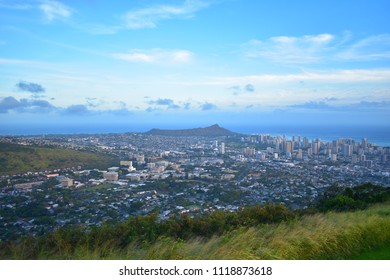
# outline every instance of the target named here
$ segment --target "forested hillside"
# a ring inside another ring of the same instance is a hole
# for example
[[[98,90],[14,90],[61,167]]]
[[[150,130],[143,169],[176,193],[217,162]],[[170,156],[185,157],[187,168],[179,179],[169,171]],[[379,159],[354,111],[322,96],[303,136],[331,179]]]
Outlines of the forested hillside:
[[[118,164],[118,159],[112,156],[100,154],[95,152],[71,150],[72,149],[46,147],[28,146],[6,143],[0,143],[0,175],[7,175],[18,174],[28,172],[35,172],[39,171],[80,166],[87,168],[106,168],[110,166]]]

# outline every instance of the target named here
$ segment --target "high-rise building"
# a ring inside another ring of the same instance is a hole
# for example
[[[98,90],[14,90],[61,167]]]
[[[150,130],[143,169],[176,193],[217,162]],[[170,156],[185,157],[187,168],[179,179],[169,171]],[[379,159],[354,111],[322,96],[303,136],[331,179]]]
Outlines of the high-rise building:
[[[312,150],[313,154],[318,155],[319,151],[319,146],[318,142],[313,142],[312,145]]]
[[[362,141],[362,149],[365,150],[367,149],[368,139],[367,138],[363,138]]]
[[[343,147],[343,156],[347,157],[351,157],[353,152],[352,147],[352,145],[346,144],[344,144]]]
[[[332,149],[332,154],[337,154],[338,152],[338,142],[337,140],[333,140],[332,142],[331,151]]]
[[[243,148],[243,155],[246,156],[252,157],[254,156],[256,151],[255,148],[245,147],[247,148]]]
[[[297,156],[296,155],[297,159],[302,159],[303,158],[302,149],[298,149]]]
[[[287,152],[292,153],[293,151],[293,142],[291,141],[286,141],[286,147],[285,152]]]
[[[309,141],[307,137],[304,137],[303,140],[303,147],[305,148],[309,146]]]
[[[221,155],[225,154],[225,143],[223,142],[221,142],[220,150],[220,154],[223,154]]]
[[[282,150],[282,152],[286,152],[287,148],[287,141],[283,140],[281,144]]]
[[[278,138],[275,143],[275,150],[277,153],[280,149],[279,142]]]

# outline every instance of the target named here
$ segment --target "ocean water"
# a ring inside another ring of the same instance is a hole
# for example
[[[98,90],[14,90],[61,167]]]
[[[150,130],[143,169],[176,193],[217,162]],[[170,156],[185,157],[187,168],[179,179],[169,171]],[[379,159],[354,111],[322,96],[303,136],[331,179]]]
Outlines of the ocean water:
[[[344,125],[340,126],[287,126],[282,125],[268,126],[261,126],[257,127],[253,126],[248,126],[232,127],[231,130],[236,131],[240,130],[239,132],[247,134],[270,134],[275,136],[278,135],[282,136],[285,135],[289,140],[293,136],[297,137],[299,134],[301,138],[306,137],[310,140],[313,140],[319,138],[324,141],[331,141],[340,138],[351,138],[361,143],[362,138],[367,138],[368,142],[382,146],[390,146],[390,123],[389,126],[348,126]]]
[[[246,134],[257,134],[285,135],[289,140],[294,135],[296,138],[299,134],[301,138],[306,137],[310,140],[319,138],[324,141],[331,141],[340,138],[351,138],[357,141],[361,142],[362,138],[367,138],[369,143],[390,147],[390,124],[387,126],[336,126],[338,125],[331,126],[279,125],[238,125],[220,124],[220,126],[235,132]],[[150,125],[134,124],[125,125],[112,123],[114,124],[104,124],[84,125],[86,124],[62,125],[19,125],[0,125],[0,135],[35,135],[58,134],[84,134],[107,133],[144,132],[154,128],[159,128],[159,126]],[[167,126],[162,128],[179,129],[202,127],[201,125],[191,125],[185,126],[181,125],[180,127],[173,126],[171,127]]]

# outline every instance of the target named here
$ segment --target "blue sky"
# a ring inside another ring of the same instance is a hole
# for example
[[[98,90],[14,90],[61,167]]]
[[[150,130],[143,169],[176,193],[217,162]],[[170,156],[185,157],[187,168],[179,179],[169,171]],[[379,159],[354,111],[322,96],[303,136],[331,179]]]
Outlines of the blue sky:
[[[174,127],[191,127],[218,123],[225,126],[245,124],[272,125],[324,125],[347,124],[356,125],[389,124],[390,114],[390,3],[385,0],[316,1],[250,0],[100,1],[0,0],[0,121],[7,126],[71,124],[106,125],[113,123],[131,128]]]

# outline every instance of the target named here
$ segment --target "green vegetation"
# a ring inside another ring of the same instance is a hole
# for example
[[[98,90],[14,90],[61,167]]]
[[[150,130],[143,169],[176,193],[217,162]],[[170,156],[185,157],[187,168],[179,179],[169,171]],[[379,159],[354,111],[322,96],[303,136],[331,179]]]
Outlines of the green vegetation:
[[[372,248],[357,255],[352,258],[352,259],[359,260],[390,260],[390,243],[376,248]]]
[[[0,175],[7,175],[25,173],[30,171],[33,172],[78,166],[82,166],[85,168],[106,168],[118,163],[118,159],[112,156],[101,154],[95,152],[81,151],[66,149],[47,147],[26,146],[6,143],[0,143]]]
[[[121,223],[107,223],[100,227],[85,228],[74,226],[65,227],[50,233],[35,237],[25,237],[17,241],[0,242],[0,258],[7,259],[178,259],[333,259],[364,258],[388,258],[390,239],[390,214],[389,189],[369,184],[365,184],[354,188],[343,188],[336,185],[329,188],[317,202],[307,210],[291,211],[281,205],[269,204],[244,208],[237,212],[216,212],[192,218],[187,215],[172,218],[159,222],[157,214],[148,215],[143,217],[132,217]],[[47,210],[40,204],[29,203],[17,209],[19,216],[27,218],[37,217],[35,224],[48,223]],[[112,186],[102,185],[100,191]]]
[[[390,205],[388,189],[377,186],[366,184],[353,189],[343,189],[336,186],[329,189],[313,208],[303,211],[291,211],[281,205],[270,204],[245,208],[237,212],[217,212],[193,218],[187,216],[175,217],[159,222],[156,214],[139,217],[132,217],[122,223],[107,223],[100,227],[94,227],[87,229],[80,227],[67,227],[39,237],[25,237],[18,241],[9,241],[0,243],[0,259],[373,259],[389,259],[390,229]],[[351,207],[355,211],[349,211],[346,206]],[[339,199],[341,192],[345,198]],[[356,204],[360,209],[356,210]]]
[[[383,202],[387,200],[390,195],[390,189],[368,183],[352,188],[345,188],[334,185],[328,188],[324,194],[317,202],[315,206],[318,210],[323,211],[327,211],[331,210],[336,211],[344,211],[361,209],[365,209],[370,203]]]
[[[109,183],[105,183],[89,188],[85,188],[80,190],[80,192],[93,193],[102,191],[115,187],[115,185]]]
[[[374,258],[380,258],[382,248],[387,251],[390,238],[390,203],[383,203],[364,210],[339,213],[335,212],[319,213],[300,217],[288,218],[284,216],[276,216],[274,221],[283,220],[279,222],[259,223],[243,217],[242,220],[257,224],[252,226],[241,226],[235,229],[228,230],[228,214],[219,212],[206,219],[194,220],[184,219],[179,222],[172,220],[168,221],[161,226],[157,223],[153,215],[141,218],[133,218],[124,223],[116,225],[106,225],[86,232],[81,228],[72,228],[62,229],[43,237],[26,238],[18,242],[0,243],[0,258],[5,259],[330,259],[373,258],[362,253],[375,249],[377,253]],[[226,229],[223,233],[219,233],[222,228]],[[276,207],[277,212],[284,209]],[[194,234],[198,230],[200,234]],[[273,216],[269,214],[268,219]]]

